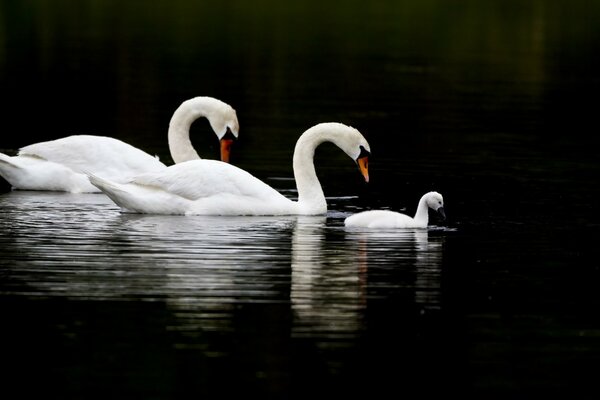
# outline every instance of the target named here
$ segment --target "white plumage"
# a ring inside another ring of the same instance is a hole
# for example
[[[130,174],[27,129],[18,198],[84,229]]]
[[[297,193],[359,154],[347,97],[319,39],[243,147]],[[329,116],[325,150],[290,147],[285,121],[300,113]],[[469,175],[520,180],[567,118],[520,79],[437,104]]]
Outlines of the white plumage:
[[[0,152],[0,174],[14,189],[62,191],[77,193],[84,192],[99,192],[97,188],[90,184],[86,174],[90,173],[114,182],[125,182],[139,174],[163,170],[167,167],[155,157],[122,141],[110,137],[89,135],[74,135],[51,141],[35,143],[21,148],[18,155],[11,157]],[[235,110],[225,103],[211,97],[196,97],[182,103],[175,112],[170,122],[168,136],[171,155],[175,162],[200,158],[194,149],[189,138],[189,129],[193,121],[202,116],[207,117],[213,129],[222,143],[222,157],[227,156],[230,140],[226,135],[230,131],[235,138],[239,129]]]
[[[426,228],[428,224],[428,209],[430,208],[438,212],[445,218],[444,205],[442,195],[436,192],[429,192],[422,196],[419,202],[415,216],[411,217],[401,213],[388,210],[374,210],[364,211],[347,217],[344,222],[346,227],[356,227],[377,229],[396,228]]]
[[[327,209],[325,197],[315,171],[313,161],[315,148],[325,141],[333,142],[358,163],[365,178],[368,182],[368,168],[367,164],[369,145],[358,130],[338,123],[322,123],[309,129],[298,138],[293,157],[293,166],[298,192],[298,202],[287,198],[271,187],[247,172],[232,165],[212,160],[196,160],[174,165],[158,172],[143,174],[134,178],[130,183],[120,184],[95,176],[90,176],[90,181],[105,193],[125,211],[130,212],[158,214],[213,215],[284,215],[297,214],[312,215],[325,213]]]

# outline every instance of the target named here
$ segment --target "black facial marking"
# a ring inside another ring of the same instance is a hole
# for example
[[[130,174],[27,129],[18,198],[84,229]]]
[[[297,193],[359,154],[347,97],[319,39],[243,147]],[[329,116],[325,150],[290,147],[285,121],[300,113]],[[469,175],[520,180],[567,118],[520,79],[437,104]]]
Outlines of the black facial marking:
[[[359,156],[356,158],[359,159],[364,157],[368,157],[370,156],[370,152],[367,150],[366,150],[361,144],[360,149],[361,150]]]
[[[223,139],[231,140],[235,140],[237,139],[235,135],[233,133],[229,127],[228,126],[225,135],[224,134]]]

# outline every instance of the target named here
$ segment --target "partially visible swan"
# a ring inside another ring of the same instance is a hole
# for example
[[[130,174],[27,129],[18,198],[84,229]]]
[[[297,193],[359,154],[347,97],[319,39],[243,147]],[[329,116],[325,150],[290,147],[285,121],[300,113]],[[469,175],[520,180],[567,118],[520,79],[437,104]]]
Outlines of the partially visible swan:
[[[17,156],[11,157],[0,152],[0,174],[14,189],[62,191],[75,193],[86,192],[99,192],[98,188],[90,184],[85,173],[91,173],[116,182],[125,182],[139,174],[163,170],[167,167],[155,157],[135,147],[116,139],[104,136],[82,135],[74,135],[55,140],[32,144],[21,148]],[[200,159],[189,138],[189,130],[192,123],[200,117],[206,117],[221,143],[221,160],[228,162],[231,143],[238,136],[239,126],[235,110],[226,103],[211,97],[196,97],[185,101],[176,109],[170,121],[168,133],[169,149],[174,162],[178,163],[189,160]]]
[[[316,147],[320,144],[327,141],[334,143],[357,163],[366,181],[368,182],[368,157],[370,150],[369,144],[359,131],[351,127],[338,123],[321,123],[310,128],[301,135],[296,144],[293,157],[293,167],[298,193],[298,201],[290,200],[271,187],[247,172],[230,164],[212,160],[197,160],[171,166],[164,170],[135,177],[131,183],[121,184],[90,174],[90,181],[107,195],[126,212],[159,214],[210,215],[314,215],[327,213],[326,199],[315,171],[313,160]]]
[[[364,211],[347,217],[344,222],[347,227],[384,228],[426,228],[428,224],[428,209],[430,208],[440,213],[443,218],[445,218],[444,204],[442,195],[435,191],[429,192],[422,196],[418,204],[418,207],[414,218],[404,214],[387,210],[374,210]]]

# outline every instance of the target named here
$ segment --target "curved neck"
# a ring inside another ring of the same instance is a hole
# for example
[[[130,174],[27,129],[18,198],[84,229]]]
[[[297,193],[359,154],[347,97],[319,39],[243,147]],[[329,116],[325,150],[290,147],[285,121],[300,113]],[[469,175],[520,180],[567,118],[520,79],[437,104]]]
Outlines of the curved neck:
[[[293,158],[293,168],[298,194],[298,205],[304,214],[320,214],[327,212],[327,206],[325,197],[314,167],[314,156],[316,147],[328,139],[325,136],[323,131],[319,129],[308,129],[298,140],[295,147]]]
[[[168,138],[169,149],[173,160],[176,163],[192,160],[200,159],[199,155],[193,147],[189,135],[190,127],[195,120],[201,117],[205,117],[209,114],[206,105],[202,102],[188,100],[182,103],[180,107],[175,111],[169,123]]]
[[[423,226],[427,226],[428,222],[428,207],[425,196],[422,196],[419,202],[416,213],[414,219],[417,224]]]

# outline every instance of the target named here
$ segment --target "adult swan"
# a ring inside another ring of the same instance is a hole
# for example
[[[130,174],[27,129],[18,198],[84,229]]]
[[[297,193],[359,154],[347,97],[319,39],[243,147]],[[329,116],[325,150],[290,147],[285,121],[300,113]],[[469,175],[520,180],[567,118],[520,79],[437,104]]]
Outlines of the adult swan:
[[[171,166],[161,171],[136,176],[130,184],[119,184],[91,174],[90,181],[107,195],[126,212],[161,214],[206,215],[313,215],[326,213],[327,206],[325,197],[315,171],[313,160],[316,147],[326,141],[332,142],[358,163],[364,178],[368,183],[368,157],[370,150],[369,144],[357,129],[338,123],[322,123],[310,128],[301,135],[296,144],[293,157],[293,167],[298,193],[298,200],[294,201],[287,198],[274,189],[245,171],[229,164],[212,160],[197,160]]]
[[[32,144],[21,148],[17,156],[10,157],[0,152],[0,174],[14,189],[62,191],[75,193],[86,192],[99,192],[98,188],[90,184],[86,174],[90,173],[115,182],[126,182],[136,175],[164,170],[166,166],[156,158],[139,149],[121,141],[110,137],[87,135],[74,135],[55,140]],[[228,162],[231,142],[238,136],[239,126],[235,110],[226,103],[211,97],[196,97],[185,101],[176,109],[169,124],[168,137],[169,149],[174,162],[179,163],[184,161],[200,159],[190,140],[189,131],[191,124],[200,117],[206,117],[221,143],[221,160]]]

